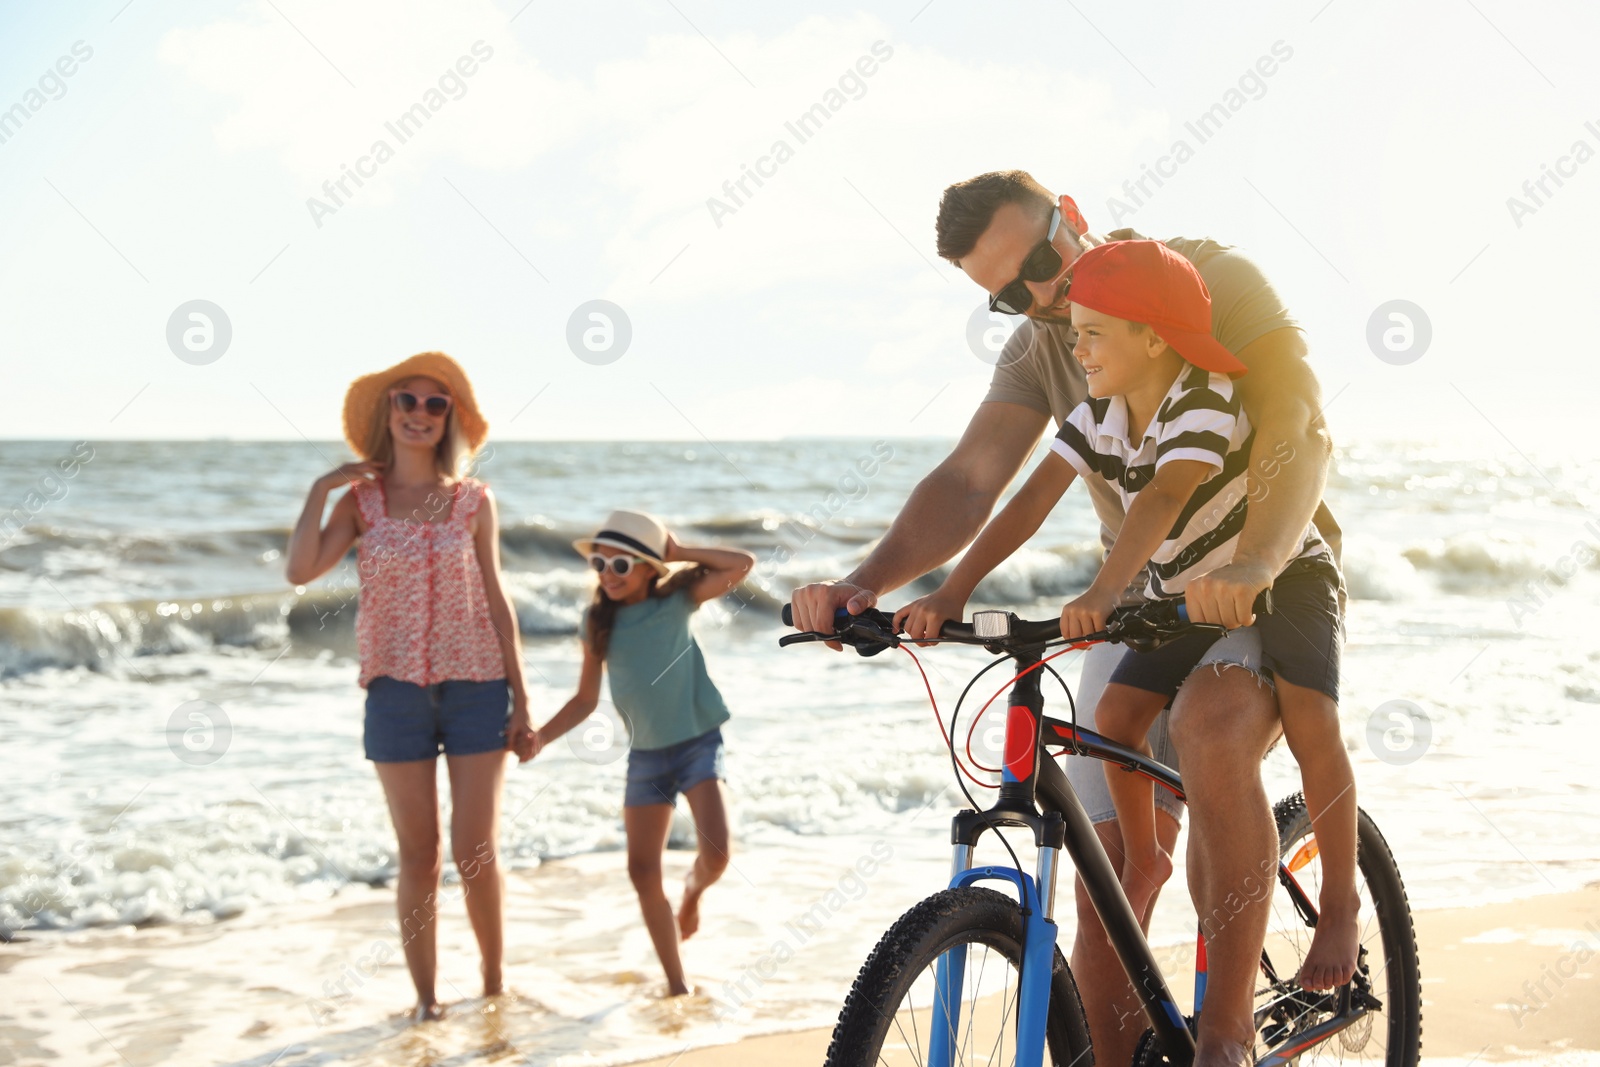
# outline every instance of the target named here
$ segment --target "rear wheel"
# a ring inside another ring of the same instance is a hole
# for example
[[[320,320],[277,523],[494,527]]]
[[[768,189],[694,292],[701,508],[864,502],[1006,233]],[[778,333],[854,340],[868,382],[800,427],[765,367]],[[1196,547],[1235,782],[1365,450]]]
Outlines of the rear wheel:
[[[1403,884],[1386,841],[1366,812],[1358,812],[1358,891],[1360,895],[1360,963],[1345,1005],[1339,1002],[1342,991],[1312,992],[1301,990],[1294,980],[1310,946],[1313,927],[1282,882],[1276,884],[1266,943],[1263,987],[1257,992],[1258,1055],[1299,1035],[1311,1036],[1311,1029],[1365,1004],[1368,1010],[1352,1024],[1305,1051],[1298,1061],[1304,1064],[1361,1062],[1398,1067],[1415,1067],[1420,1056],[1421,1000],[1418,955],[1411,915]],[[1321,892],[1323,870],[1304,797],[1296,793],[1275,807],[1281,859],[1313,908]]]
[[[826,1067],[923,1065],[927,1062],[936,989],[935,966],[941,955],[956,947],[967,947],[958,1023],[948,1037],[955,1050],[952,1063],[994,1066],[1014,1063],[1018,992],[1018,968],[1022,958],[1023,918],[1017,901],[991,889],[969,886],[941,891],[914,906],[883,936],[860,972],[843,1007],[828,1050]],[[1059,949],[1054,955],[1047,1033],[1048,1061],[1060,1067],[1089,1067],[1093,1063],[1087,1026],[1076,987]]]

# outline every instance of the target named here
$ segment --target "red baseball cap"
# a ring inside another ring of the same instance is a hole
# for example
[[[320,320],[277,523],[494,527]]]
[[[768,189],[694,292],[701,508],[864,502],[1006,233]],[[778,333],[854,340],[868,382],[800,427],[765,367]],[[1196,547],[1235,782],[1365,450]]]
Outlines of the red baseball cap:
[[[1249,369],[1211,334],[1211,297],[1200,274],[1188,260],[1157,240],[1126,240],[1106,243],[1083,252],[1072,267],[1069,300],[1091,310],[1135,322],[1147,323],[1188,362],[1203,369],[1238,376]]]

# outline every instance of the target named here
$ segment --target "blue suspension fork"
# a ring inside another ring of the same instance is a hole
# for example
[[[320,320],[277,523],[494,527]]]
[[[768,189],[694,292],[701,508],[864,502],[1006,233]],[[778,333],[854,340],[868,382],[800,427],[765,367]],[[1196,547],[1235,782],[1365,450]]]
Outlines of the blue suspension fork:
[[[1041,849],[1040,880],[1010,867],[985,866],[961,870],[950,880],[953,889],[988,879],[1014,883],[1024,907],[1025,935],[1019,982],[1019,995],[1016,1019],[1016,1065],[1034,1067],[1043,1063],[1053,966],[1059,929],[1043,903],[1054,895],[1056,849]],[[959,1043],[967,945],[956,946],[940,957],[936,967],[936,996],[930,1030],[929,1067],[950,1067],[955,1061],[955,1052]],[[1042,896],[1039,889],[1041,883],[1046,887]]]

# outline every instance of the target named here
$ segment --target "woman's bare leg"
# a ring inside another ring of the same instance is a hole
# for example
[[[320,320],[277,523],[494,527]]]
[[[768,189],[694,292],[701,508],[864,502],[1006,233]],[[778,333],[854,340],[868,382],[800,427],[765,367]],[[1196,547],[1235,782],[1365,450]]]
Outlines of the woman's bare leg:
[[[406,962],[416,991],[418,1018],[437,1018],[438,1004],[435,988],[436,970],[436,913],[442,861],[442,847],[436,783],[436,759],[378,763],[374,764],[384,790],[397,838],[399,861],[397,888],[398,925]]]
[[[455,864],[461,873],[465,907],[482,955],[483,994],[490,997],[502,991],[504,873],[498,860],[498,839],[501,795],[508,753],[503,749],[492,752],[446,758],[452,793],[451,846]]]

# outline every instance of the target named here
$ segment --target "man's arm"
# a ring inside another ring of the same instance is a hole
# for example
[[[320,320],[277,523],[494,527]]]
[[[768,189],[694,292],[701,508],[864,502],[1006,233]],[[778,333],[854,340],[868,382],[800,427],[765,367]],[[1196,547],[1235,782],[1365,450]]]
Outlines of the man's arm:
[[[945,621],[962,619],[965,605],[981,581],[1035,535],[1078,474],[1071,464],[1057,453],[1051,452],[1001,511],[986,526],[936,592],[898,610],[894,617],[897,627],[902,626],[908,637],[936,639]]]
[[[887,533],[868,556],[843,582],[813,584],[796,590],[792,598],[796,628],[832,632],[834,611],[842,606],[854,614],[876,605],[879,594],[904,585],[948,561],[975,537],[1001,494],[1022,468],[1047,426],[1049,415],[1020,404],[987,401],[979,406],[955,450],[919,483]]]
[[[1249,466],[1249,509],[1232,562],[1189,583],[1185,594],[1192,620],[1234,627],[1246,625],[1253,619],[1251,604],[1299,551],[1302,534],[1321,500],[1332,446],[1322,418],[1320,387],[1307,362],[1304,335],[1297,329],[1278,329],[1259,338],[1235,354],[1250,370],[1234,384],[1255,432]]]

